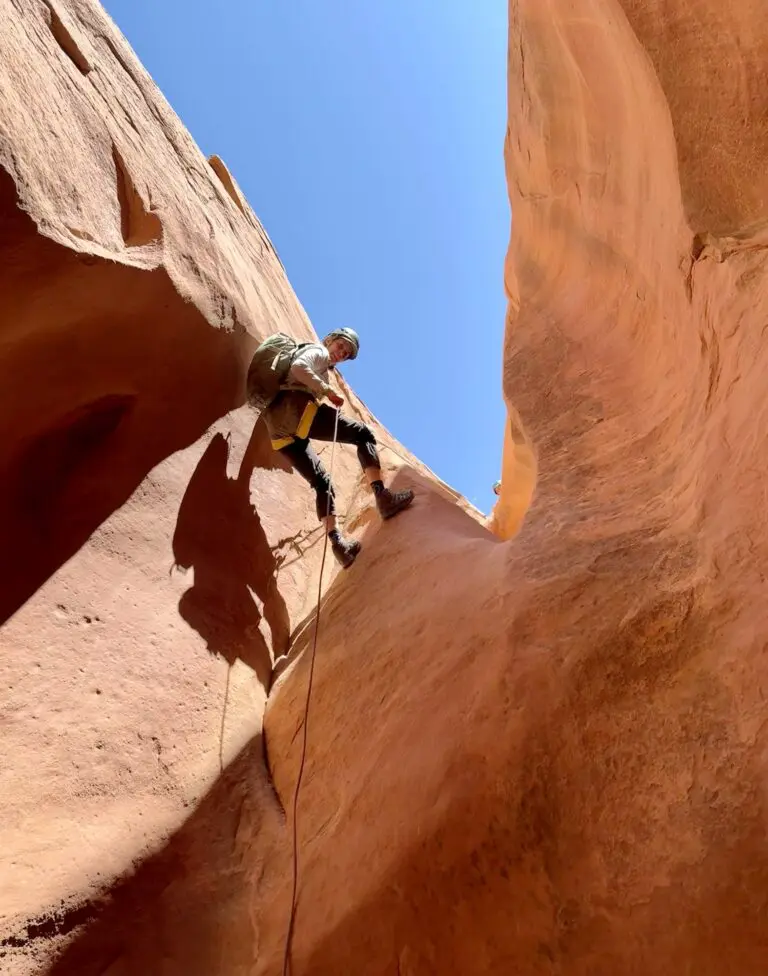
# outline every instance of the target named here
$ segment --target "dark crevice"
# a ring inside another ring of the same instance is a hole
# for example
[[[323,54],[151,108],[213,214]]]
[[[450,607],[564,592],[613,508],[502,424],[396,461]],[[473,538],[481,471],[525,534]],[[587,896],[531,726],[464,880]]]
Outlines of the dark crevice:
[[[286,818],[286,810],[276,786],[269,756],[269,752],[266,734],[266,728],[262,735],[262,756],[266,778],[266,784],[284,822]]]
[[[704,254],[705,250],[710,242],[710,235],[707,233],[695,233],[692,239],[690,254],[683,262],[685,291],[689,304],[693,299],[693,273],[696,262],[700,260]]]
[[[67,56],[83,75],[87,75],[92,70],[92,66],[84,54],[52,4],[49,0],[44,0],[50,12],[50,29],[59,46]]]
[[[693,238],[691,248],[691,257],[694,262],[700,258],[709,241],[709,235],[705,233],[696,233]]]
[[[41,518],[54,510],[54,503],[82,465],[98,451],[115,432],[135,401],[134,394],[109,394],[66,415],[50,429],[38,437],[25,453],[20,463],[17,485],[19,509],[28,515],[36,515]]]
[[[96,918],[97,912],[94,904],[86,904],[68,909],[61,909],[50,914],[28,921],[24,934],[9,937],[0,941],[0,947],[23,948],[38,940],[64,936]]]
[[[162,237],[162,225],[156,213],[147,208],[136,188],[129,171],[116,146],[113,145],[113,156],[121,221],[121,233],[126,247],[135,247],[157,243]]]

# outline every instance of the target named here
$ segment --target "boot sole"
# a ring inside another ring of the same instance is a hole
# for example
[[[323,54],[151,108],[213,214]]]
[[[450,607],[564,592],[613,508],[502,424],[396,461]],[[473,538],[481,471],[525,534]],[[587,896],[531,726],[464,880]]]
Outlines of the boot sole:
[[[402,503],[393,510],[386,514],[382,515],[382,519],[386,521],[392,518],[409,507],[414,500],[415,495],[412,497],[403,503]]]
[[[351,567],[362,548],[362,547],[359,543],[351,553],[348,558],[343,561],[336,559],[342,569],[347,569]]]

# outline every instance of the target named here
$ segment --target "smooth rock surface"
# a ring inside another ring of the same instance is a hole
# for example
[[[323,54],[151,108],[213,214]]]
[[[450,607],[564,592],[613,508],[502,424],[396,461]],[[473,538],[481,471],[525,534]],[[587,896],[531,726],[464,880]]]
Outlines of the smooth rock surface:
[[[295,950],[299,973],[492,974],[760,974],[768,957],[767,737],[768,543],[764,529],[767,409],[761,391],[768,361],[764,172],[766,125],[762,79],[768,24],[756,3],[738,3],[725,15],[716,3],[623,4],[605,0],[531,0],[510,6],[508,172],[515,227],[506,275],[510,304],[503,385],[511,410],[501,499],[493,520],[508,546],[468,530],[459,514],[436,502],[376,539],[376,564],[359,576],[336,582],[321,647],[300,816],[303,866]],[[304,663],[281,680],[268,706],[265,730],[278,793],[289,792],[297,770]],[[385,613],[360,612],[373,594]],[[519,525],[537,472],[534,505]]]
[[[766,472],[766,272],[763,56],[768,26],[757,1],[677,0],[645,4],[608,0],[520,0],[510,5],[508,174],[515,226],[505,275],[510,304],[504,359],[504,394],[510,405],[502,493],[488,532],[446,489],[413,464],[401,464],[395,481],[420,489],[414,509],[380,527],[351,469],[344,474],[348,523],[366,543],[354,570],[336,577],[323,604],[299,814],[299,896],[293,952],[293,975],[508,976],[759,976],[768,957],[768,734]],[[29,682],[11,722],[12,783],[0,793],[11,816],[18,918],[66,896],[80,906],[104,864],[110,879],[153,844],[155,849],[101,901],[61,917],[61,952],[48,976],[274,976],[281,972],[291,889],[292,800],[300,761],[312,628],[302,629],[269,697],[262,734],[255,680],[240,664],[232,676],[237,722],[227,718],[228,767],[215,776],[225,668],[183,624],[216,585],[205,559],[228,566],[204,519],[179,536],[173,526],[185,492],[207,512],[239,512],[248,479],[271,547],[280,530],[269,491],[283,497],[287,474],[257,470],[204,503],[226,452],[211,434],[144,475],[127,442],[113,453],[133,474],[121,489],[132,496],[9,623],[11,682]],[[65,758],[99,734],[117,716],[109,744],[127,768],[118,791],[116,757],[106,775],[114,800],[96,802],[80,836],[70,839],[89,776],[63,769]],[[186,387],[232,339],[193,318],[216,307],[196,284],[195,307],[174,305],[172,338],[184,330]],[[292,622],[311,605],[317,551],[298,560],[299,581],[278,586]],[[159,583],[171,549],[181,565],[203,564],[201,591],[176,610],[186,587],[179,575]],[[118,622],[101,646],[91,604],[108,590],[116,579],[108,608]],[[21,973],[35,972],[36,930],[6,958]],[[55,680],[31,670],[45,633],[61,672]],[[174,377],[143,381],[147,402],[175,401]],[[71,32],[97,14],[91,4],[67,4]],[[153,829],[143,848],[131,819],[149,810]],[[82,58],[93,64],[98,31],[83,29]],[[221,258],[224,297],[238,273],[234,257]],[[238,411],[231,429],[238,459],[248,439]],[[291,297],[274,263],[275,309]],[[136,291],[149,313],[160,295]],[[263,614],[273,636],[284,615]],[[77,696],[65,685],[82,666]],[[36,833],[24,829],[36,810],[42,819]],[[201,429],[219,416],[211,399]],[[228,189],[221,205],[238,220]],[[75,700],[85,732],[71,723]],[[53,621],[70,636],[55,643]],[[221,402],[235,407],[234,384]]]
[[[252,410],[243,405],[245,368],[258,338],[280,329],[304,338],[314,334],[269,240],[221,159],[206,160],[102,9],[90,0],[0,2],[0,526],[0,689],[0,850],[0,971],[34,973],[93,911],[87,904],[178,831],[241,749],[253,748],[255,777],[266,781],[259,733],[273,663],[315,604],[322,539],[310,490],[276,458]],[[334,472],[345,522],[373,517],[353,451],[338,449]],[[388,435],[340,378],[351,414],[375,426],[389,471],[405,464],[426,470]],[[326,586],[337,571],[331,560],[326,569]]]

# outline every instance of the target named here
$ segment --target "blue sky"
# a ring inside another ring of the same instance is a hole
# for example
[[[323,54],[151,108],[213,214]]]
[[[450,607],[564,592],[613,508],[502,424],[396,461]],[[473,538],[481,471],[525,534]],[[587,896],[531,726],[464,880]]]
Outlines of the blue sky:
[[[506,0],[225,0],[216,8],[207,0],[106,0],[105,6],[207,156],[215,152],[224,159],[275,243],[293,286],[320,335],[339,325],[353,326],[361,335],[361,357],[343,372],[375,415],[414,453],[485,512],[493,505],[492,484],[500,472],[504,417],[501,389],[501,356],[504,322],[503,265],[510,225],[502,156],[506,117]]]

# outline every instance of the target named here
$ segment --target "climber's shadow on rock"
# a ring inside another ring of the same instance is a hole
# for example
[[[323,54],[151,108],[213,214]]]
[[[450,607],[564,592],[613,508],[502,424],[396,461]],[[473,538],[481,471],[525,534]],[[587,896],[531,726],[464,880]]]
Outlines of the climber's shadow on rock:
[[[229,441],[219,432],[212,438],[191,479],[181,504],[173,539],[175,564],[182,569],[194,568],[194,584],[180,597],[179,610],[184,620],[202,636],[210,652],[222,655],[231,665],[239,658],[254,670],[264,687],[268,687],[272,668],[272,655],[260,627],[262,615],[255,597],[263,604],[263,617],[269,629],[275,659],[286,651],[290,634],[289,614],[276,582],[276,561],[250,496],[250,479],[254,469],[276,467],[263,423],[256,423],[236,479],[228,476]]]

